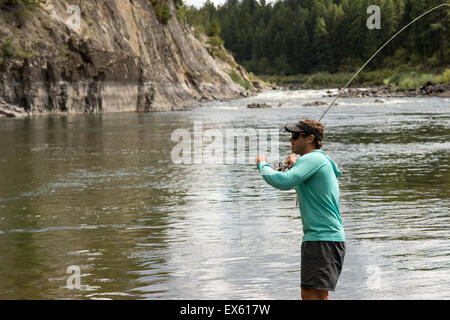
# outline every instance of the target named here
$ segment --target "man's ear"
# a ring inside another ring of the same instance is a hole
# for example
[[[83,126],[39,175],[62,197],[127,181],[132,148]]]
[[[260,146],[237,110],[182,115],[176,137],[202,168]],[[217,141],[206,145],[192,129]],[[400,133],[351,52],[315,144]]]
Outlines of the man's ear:
[[[307,139],[307,143],[312,143],[313,144],[314,143],[314,139],[315,139],[314,135],[309,135]]]

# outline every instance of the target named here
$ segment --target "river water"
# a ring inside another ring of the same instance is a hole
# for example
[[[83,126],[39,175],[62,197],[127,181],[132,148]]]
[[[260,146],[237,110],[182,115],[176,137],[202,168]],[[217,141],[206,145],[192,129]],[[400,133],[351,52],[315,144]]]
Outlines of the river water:
[[[203,130],[236,128],[280,130],[280,139],[284,138],[283,125],[305,118],[318,119],[326,107],[301,107],[306,102],[321,100],[325,90],[281,91],[266,91],[255,97],[223,102],[209,102],[187,112],[105,114],[92,116],[41,117],[22,119],[0,119],[0,299],[300,299],[300,247],[302,236],[301,221],[293,191],[278,191],[264,183],[254,165],[221,163],[175,164],[171,155],[176,143],[170,140],[174,130],[183,128],[193,133],[195,122],[202,124]],[[327,130],[323,150],[337,162],[343,174],[340,180],[341,212],[347,239],[347,253],[342,274],[336,291],[329,294],[332,299],[442,299],[450,297],[450,99],[430,98],[388,98],[383,105],[367,99],[340,99],[323,120]],[[247,109],[246,105],[252,102],[273,104],[272,109]],[[290,144],[280,142],[279,147],[281,159],[289,154]],[[80,273],[79,283],[75,281],[78,269]]]

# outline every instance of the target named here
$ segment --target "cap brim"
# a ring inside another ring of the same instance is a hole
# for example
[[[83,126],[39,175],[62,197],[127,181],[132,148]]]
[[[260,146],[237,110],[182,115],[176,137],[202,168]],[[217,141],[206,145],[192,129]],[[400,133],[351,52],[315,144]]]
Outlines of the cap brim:
[[[305,130],[300,129],[296,124],[294,125],[285,125],[285,130],[288,132],[302,132]]]

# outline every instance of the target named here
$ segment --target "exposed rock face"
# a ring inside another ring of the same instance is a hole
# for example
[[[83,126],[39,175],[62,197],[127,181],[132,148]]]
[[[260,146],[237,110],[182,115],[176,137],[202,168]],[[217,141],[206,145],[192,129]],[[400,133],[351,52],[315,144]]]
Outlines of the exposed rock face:
[[[0,60],[0,96],[7,104],[19,107],[29,114],[48,113],[87,113],[133,111],[161,111],[186,109],[198,101],[214,99],[227,99],[250,95],[258,91],[243,68],[235,68],[236,64],[226,63],[213,58],[200,41],[195,38],[191,29],[178,21],[173,0],[167,0],[173,16],[166,26],[157,20],[150,0],[115,0],[77,1],[81,14],[81,28],[73,30],[67,22],[74,16],[66,13],[74,1],[60,0],[47,0],[38,8],[30,10],[25,17],[18,19],[17,6],[0,4],[0,44],[11,34],[21,50],[30,53],[24,57],[7,56]],[[233,82],[228,74],[234,70],[251,85],[250,91]],[[234,61],[230,55],[228,59]]]
[[[16,107],[7,103],[2,99],[0,97],[0,117],[18,117],[16,118],[24,117],[28,115],[24,110],[18,107]]]

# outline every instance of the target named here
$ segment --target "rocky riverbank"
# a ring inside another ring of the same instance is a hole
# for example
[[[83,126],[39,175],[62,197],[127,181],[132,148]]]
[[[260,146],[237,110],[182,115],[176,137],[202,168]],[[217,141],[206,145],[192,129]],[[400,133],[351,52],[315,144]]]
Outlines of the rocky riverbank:
[[[69,24],[77,10],[68,15],[72,2],[65,0],[45,0],[37,7],[28,7],[22,2],[0,2],[0,97],[3,101],[0,116],[79,113],[97,113],[135,111],[158,111],[185,110],[200,101],[238,98],[253,95],[264,89],[263,85],[251,78],[244,68],[238,65],[229,53],[222,54],[220,58],[212,55],[205,42],[195,36],[191,27],[178,19],[176,6],[173,0],[166,1],[172,15],[165,24],[160,21],[151,1],[139,0],[84,1],[79,3],[79,29]]]
[[[377,97],[381,98],[396,97],[412,97],[421,96],[450,98],[450,83],[437,84],[429,82],[421,87],[414,89],[404,90],[396,89],[396,90],[389,86],[379,86],[371,88],[348,88],[343,92],[340,93],[340,97],[345,98],[354,98]],[[310,87],[300,84],[290,84],[286,85],[275,85],[271,86],[271,90],[294,90],[317,89],[325,89],[322,87]],[[327,94],[323,97],[333,97],[337,94],[327,90]]]
[[[419,88],[407,90],[393,90],[387,86],[378,87],[366,89],[347,89],[343,92],[340,93],[340,97],[345,98],[355,98],[378,97],[383,98],[396,97],[412,97],[421,96],[450,98],[450,84],[434,84],[430,82]],[[327,95],[323,97],[334,97],[338,93],[332,93],[331,91],[327,91]]]
[[[1,98],[0,99],[0,117],[21,118],[30,115],[21,108],[16,106],[14,106],[8,103]]]

